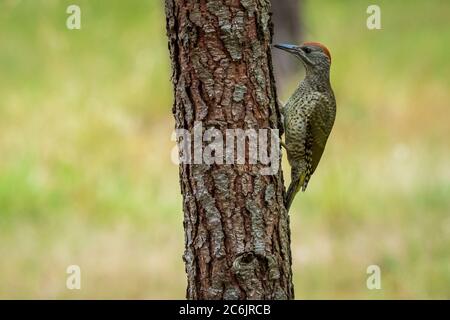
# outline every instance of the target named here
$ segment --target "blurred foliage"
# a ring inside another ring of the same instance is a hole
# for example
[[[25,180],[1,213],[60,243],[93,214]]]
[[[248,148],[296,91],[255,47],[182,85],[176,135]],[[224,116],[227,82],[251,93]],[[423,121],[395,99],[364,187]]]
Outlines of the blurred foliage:
[[[181,201],[178,183],[178,168],[170,162],[172,128],[170,71],[165,33],[164,11],[160,0],[78,0],[82,13],[82,30],[73,32],[65,28],[67,6],[75,1],[57,0],[1,0],[0,5],[0,224],[0,298],[183,298],[185,287]],[[291,214],[293,265],[297,298],[450,298],[450,143],[449,109],[450,105],[450,29],[448,25],[449,1],[377,1],[382,10],[382,30],[369,31],[366,27],[368,1],[306,1],[305,21],[307,38],[328,44],[333,56],[332,81],[338,101],[337,121],[325,154],[307,192],[297,197]],[[82,271],[82,291],[70,291],[65,288],[66,266],[78,264]],[[382,290],[369,291],[366,287],[366,267],[372,264],[380,265],[382,272]],[[281,94],[285,99],[295,84]]]

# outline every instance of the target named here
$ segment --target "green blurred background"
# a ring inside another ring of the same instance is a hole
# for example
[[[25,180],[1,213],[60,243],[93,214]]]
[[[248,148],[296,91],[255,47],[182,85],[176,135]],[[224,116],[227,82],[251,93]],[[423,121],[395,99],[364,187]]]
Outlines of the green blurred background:
[[[172,128],[170,72],[162,0],[76,0],[0,0],[0,298],[184,298],[186,281],[181,257],[184,243],[177,166],[170,161]],[[291,212],[293,266],[296,298],[450,298],[450,52],[450,1],[375,1],[382,9],[382,30],[369,31],[366,27],[366,7],[374,1],[320,1],[306,1],[304,9],[305,38],[326,43],[333,55],[332,80],[338,103],[336,123],[320,166],[306,193],[298,197]],[[82,30],[72,32],[66,28],[66,6],[76,3],[82,9]],[[66,267],[72,264],[80,265],[82,274],[82,290],[66,290]],[[373,264],[380,265],[382,273],[382,291],[366,289],[366,267]],[[279,94],[286,100],[294,86],[294,82]]]

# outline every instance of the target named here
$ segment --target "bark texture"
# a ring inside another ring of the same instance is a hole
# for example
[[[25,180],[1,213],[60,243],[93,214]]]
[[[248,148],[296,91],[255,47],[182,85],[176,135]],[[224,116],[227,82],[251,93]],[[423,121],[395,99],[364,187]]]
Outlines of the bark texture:
[[[260,175],[261,164],[181,164],[180,165],[180,182],[183,201],[185,240],[185,252],[183,256],[188,280],[187,299],[290,299],[294,297],[292,281],[289,218],[283,203],[284,184],[281,169],[274,175]],[[271,41],[270,2],[266,0],[166,0],[167,31],[173,72],[174,100],[173,111],[177,127],[194,132],[194,122],[201,121],[203,130],[214,127],[222,131],[235,128],[242,129],[278,128],[280,120],[271,61]]]

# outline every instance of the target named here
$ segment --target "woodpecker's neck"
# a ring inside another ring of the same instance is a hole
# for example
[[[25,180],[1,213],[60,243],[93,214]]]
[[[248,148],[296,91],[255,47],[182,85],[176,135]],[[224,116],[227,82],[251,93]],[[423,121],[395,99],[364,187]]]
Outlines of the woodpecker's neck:
[[[306,76],[304,80],[305,84],[315,91],[319,91],[321,92],[328,91],[331,87],[329,74],[330,76],[329,67],[330,66],[321,68],[322,67],[313,66],[315,67],[306,67]]]

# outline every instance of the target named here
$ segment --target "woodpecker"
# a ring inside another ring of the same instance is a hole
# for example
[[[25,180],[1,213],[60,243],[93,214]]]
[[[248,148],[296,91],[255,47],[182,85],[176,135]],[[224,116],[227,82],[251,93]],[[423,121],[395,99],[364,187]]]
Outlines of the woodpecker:
[[[306,71],[306,75],[281,111],[284,118],[285,143],[281,142],[287,152],[288,160],[291,167],[291,182],[285,198],[285,206],[288,211],[295,196],[299,190],[305,191],[311,176],[315,171],[320,160],[335,120],[336,112],[336,103],[329,76],[330,72],[331,58],[329,50],[322,44],[315,42],[306,42],[299,46],[287,44],[279,44],[274,47],[289,52],[302,61]]]

